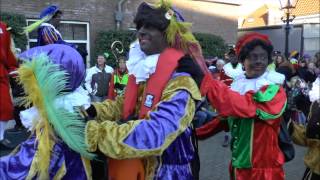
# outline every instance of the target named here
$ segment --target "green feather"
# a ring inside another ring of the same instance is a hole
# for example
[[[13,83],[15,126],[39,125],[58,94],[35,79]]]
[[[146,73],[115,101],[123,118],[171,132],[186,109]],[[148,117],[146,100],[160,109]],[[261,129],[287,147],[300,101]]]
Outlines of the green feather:
[[[86,123],[82,119],[78,112],[70,112],[63,108],[58,108],[55,104],[56,99],[66,94],[67,93],[63,93],[67,80],[67,73],[60,69],[59,65],[50,62],[48,55],[41,54],[29,62],[27,62],[22,66],[28,66],[26,67],[31,68],[37,81],[37,85],[40,91],[40,95],[43,102],[44,107],[36,107],[39,108],[43,108],[46,113],[48,121],[53,127],[56,133],[70,148],[79,153],[83,156],[90,159],[94,158],[94,155],[86,151],[87,147],[85,143],[84,136],[84,132]]]
[[[22,33],[20,34],[24,34],[29,33],[33,31],[38,28],[41,24],[49,20],[50,20],[51,16],[45,16],[45,17],[41,19],[36,21],[28,26],[23,28],[24,29]]]

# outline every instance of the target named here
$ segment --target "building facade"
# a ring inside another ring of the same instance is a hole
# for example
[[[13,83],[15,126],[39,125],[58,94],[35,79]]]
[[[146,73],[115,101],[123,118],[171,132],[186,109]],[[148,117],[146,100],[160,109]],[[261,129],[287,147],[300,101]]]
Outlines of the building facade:
[[[143,0],[56,0],[34,0],[30,1],[22,0],[0,0],[0,11],[26,15],[28,25],[39,18],[39,14],[43,8],[51,4],[58,5],[63,12],[62,23],[59,29],[64,39],[68,42],[74,43],[83,48],[87,49],[89,55],[86,62],[90,62],[89,57],[93,58],[95,46],[95,42],[98,32],[110,30],[121,29],[125,30],[134,28],[133,19],[138,6]],[[221,36],[228,44],[234,44],[237,38],[237,10],[240,4],[238,3],[230,3],[230,1],[213,1],[207,0],[203,1],[197,0],[173,0],[174,7],[184,16],[186,20],[193,23],[193,31],[213,34]],[[34,32],[28,35],[29,41],[28,46],[31,47],[35,45],[37,34]],[[148,0],[152,2],[153,0]]]

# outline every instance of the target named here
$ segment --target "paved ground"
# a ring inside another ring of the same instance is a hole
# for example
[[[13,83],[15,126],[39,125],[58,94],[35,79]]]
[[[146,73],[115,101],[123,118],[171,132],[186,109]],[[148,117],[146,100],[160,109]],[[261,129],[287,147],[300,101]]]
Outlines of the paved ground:
[[[205,141],[199,141],[199,149],[201,165],[200,180],[228,180],[229,178],[228,171],[228,167],[231,153],[229,147],[227,148],[222,147],[221,145],[223,141],[223,133],[221,133]],[[301,180],[305,169],[303,162],[303,157],[305,152],[305,148],[299,146],[295,146],[296,152],[295,159],[285,164],[285,171],[287,180]]]
[[[228,170],[228,166],[230,157],[230,152],[229,147],[225,148],[221,146],[223,139],[223,133],[221,133],[205,141],[199,141],[199,149],[201,164],[200,180],[229,180]],[[302,176],[305,169],[303,162],[303,156],[305,152],[304,148],[296,146],[296,155],[295,159],[290,162],[285,164],[286,180],[300,180]],[[8,138],[11,139],[21,140],[27,137],[27,134],[20,134],[22,133],[17,134],[11,133]],[[11,151],[0,149],[0,156],[8,153]]]

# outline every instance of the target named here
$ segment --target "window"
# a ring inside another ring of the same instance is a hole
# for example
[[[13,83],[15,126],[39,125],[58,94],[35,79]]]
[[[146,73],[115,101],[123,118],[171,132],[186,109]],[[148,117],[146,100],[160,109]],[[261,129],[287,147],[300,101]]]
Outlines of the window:
[[[88,53],[88,55],[85,61],[86,66],[89,66],[90,49],[89,24],[88,22],[68,21],[61,21],[60,27],[58,29],[61,34],[64,41],[77,45],[80,49],[86,49]],[[34,31],[28,34],[28,48],[31,48],[37,45],[37,30]],[[36,19],[27,19],[27,25],[29,25],[36,21]]]

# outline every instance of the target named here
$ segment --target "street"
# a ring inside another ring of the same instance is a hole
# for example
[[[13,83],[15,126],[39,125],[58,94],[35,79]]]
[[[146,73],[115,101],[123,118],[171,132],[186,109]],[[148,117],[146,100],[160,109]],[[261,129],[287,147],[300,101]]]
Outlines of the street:
[[[220,133],[204,141],[199,141],[199,150],[201,165],[200,176],[200,180],[228,180],[229,178],[228,165],[229,167],[230,155],[231,153],[229,148],[222,147],[222,143],[224,138],[224,133]],[[306,149],[300,146],[295,146],[296,154],[294,160],[291,161],[285,164],[285,171],[287,180],[301,180],[302,177],[305,170],[305,166],[303,162],[303,157]]]

